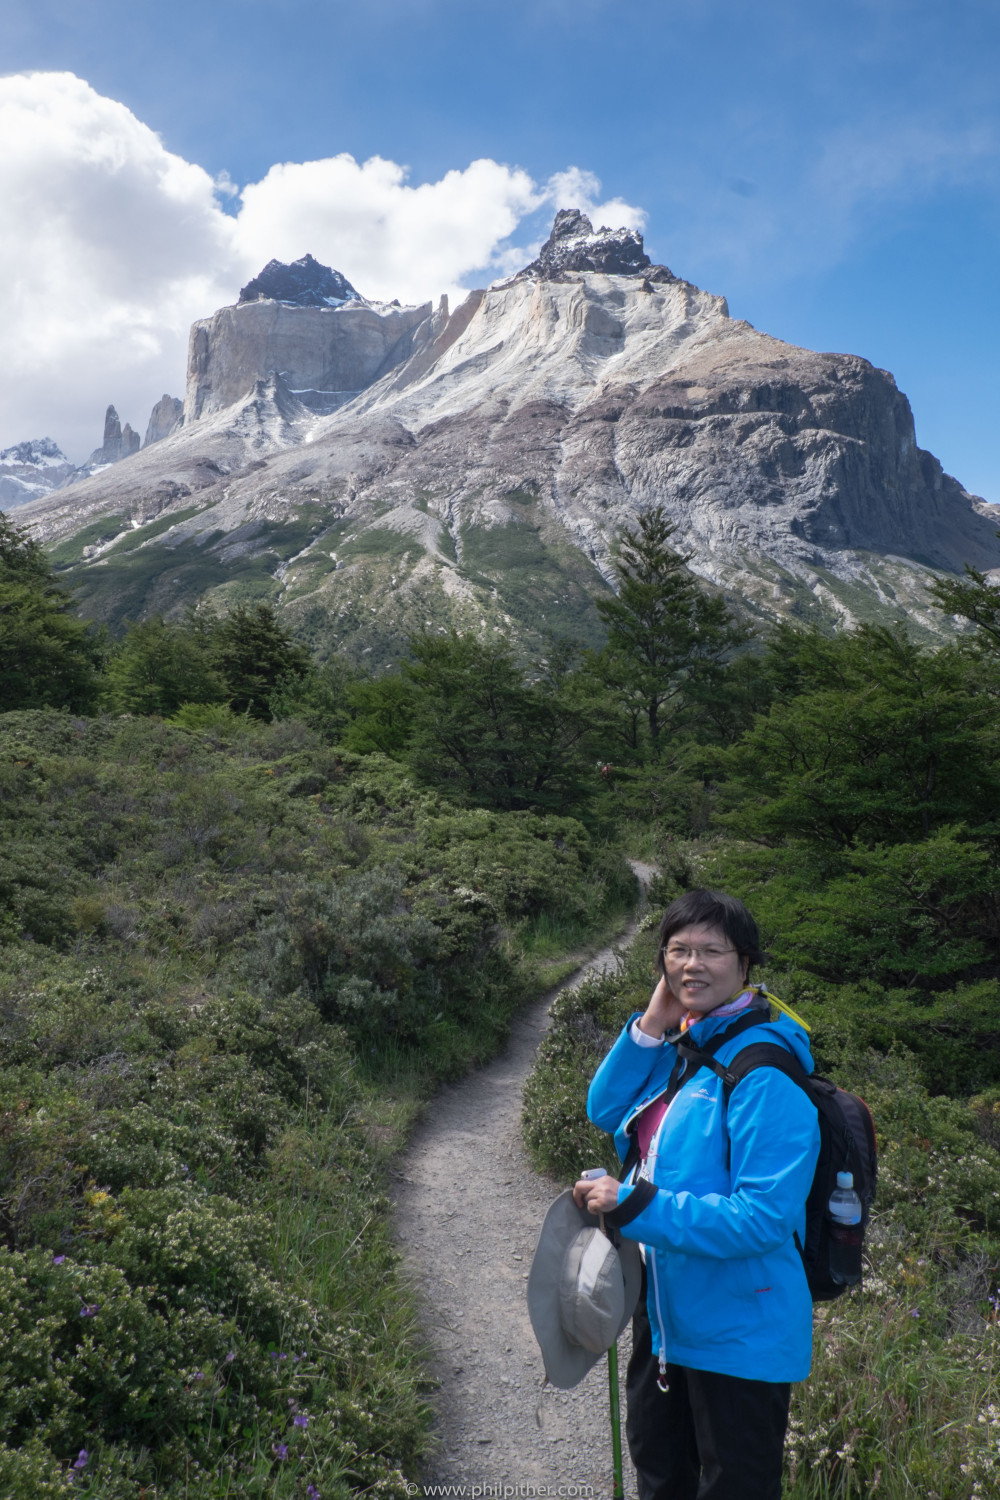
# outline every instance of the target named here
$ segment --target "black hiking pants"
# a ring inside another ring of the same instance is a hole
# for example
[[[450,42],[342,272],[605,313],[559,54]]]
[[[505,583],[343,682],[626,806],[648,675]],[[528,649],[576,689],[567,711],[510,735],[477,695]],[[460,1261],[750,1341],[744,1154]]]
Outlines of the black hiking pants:
[[[633,1350],[626,1377],[627,1420],[626,1429],[630,1452],[637,1472],[639,1500],[780,1500],[783,1450],[790,1400],[790,1384],[747,1379],[667,1364],[668,1393],[657,1387],[658,1363],[652,1352],[644,1275],[642,1292],[633,1322]]]

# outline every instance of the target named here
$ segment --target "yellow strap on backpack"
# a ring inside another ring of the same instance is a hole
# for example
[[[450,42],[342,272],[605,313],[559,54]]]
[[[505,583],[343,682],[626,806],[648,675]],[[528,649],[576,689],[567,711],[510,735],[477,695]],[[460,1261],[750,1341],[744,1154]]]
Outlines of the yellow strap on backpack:
[[[766,984],[762,984],[754,988],[762,998],[766,998],[770,1003],[802,1027],[806,1032],[811,1034],[811,1027],[788,1005],[767,989]]]

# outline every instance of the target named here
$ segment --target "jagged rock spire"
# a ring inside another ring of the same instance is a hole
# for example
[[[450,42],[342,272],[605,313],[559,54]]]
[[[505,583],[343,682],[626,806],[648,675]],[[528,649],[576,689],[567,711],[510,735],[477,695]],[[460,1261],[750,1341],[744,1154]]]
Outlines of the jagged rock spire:
[[[341,273],[319,263],[310,253],[291,264],[272,259],[258,275],[240,290],[239,303],[270,299],[293,305],[313,307],[338,306],[350,301],[364,302],[363,298]]]
[[[140,449],[140,437],[127,422],[123,429],[115,405],[109,405],[106,412],[102,446],[91,453],[88,463],[94,465],[115,463]]]
[[[569,272],[595,272],[618,275],[643,276],[652,281],[674,280],[672,274],[664,267],[653,267],[643,248],[643,237],[638,231],[624,227],[613,230],[604,225],[596,232],[589,218],[578,209],[562,209],[557,212],[550,235],[534,261],[517,274],[516,279],[560,280]]]

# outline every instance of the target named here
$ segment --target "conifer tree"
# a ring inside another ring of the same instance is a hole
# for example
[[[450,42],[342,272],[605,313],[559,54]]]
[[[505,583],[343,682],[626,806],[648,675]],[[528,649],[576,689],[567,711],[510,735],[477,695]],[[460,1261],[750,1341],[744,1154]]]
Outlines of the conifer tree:
[[[964,577],[937,578],[929,585],[933,603],[947,614],[968,620],[978,628],[978,644],[988,651],[1000,653],[1000,586],[977,569],[966,564]]]
[[[304,678],[310,667],[309,654],[278,621],[274,608],[267,603],[254,606],[239,605],[225,617],[208,627],[212,662],[225,680],[229,696],[229,703],[234,712],[265,720],[271,719],[270,697],[288,678]]]
[[[675,529],[660,506],[639,515],[635,526],[622,533],[612,557],[617,596],[595,600],[598,613],[608,628],[607,646],[593,658],[591,665],[625,714],[629,747],[638,750],[644,725],[654,754],[658,754],[665,727],[664,709],[682,699],[685,688],[717,667],[731,649],[745,638],[745,633],[735,624],[722,597],[709,595],[687,567],[690,558],[669,545]]]
[[[93,629],[73,615],[71,596],[58,582],[41,546],[0,512],[0,711],[50,706],[83,712],[93,704],[102,652],[101,643]]]

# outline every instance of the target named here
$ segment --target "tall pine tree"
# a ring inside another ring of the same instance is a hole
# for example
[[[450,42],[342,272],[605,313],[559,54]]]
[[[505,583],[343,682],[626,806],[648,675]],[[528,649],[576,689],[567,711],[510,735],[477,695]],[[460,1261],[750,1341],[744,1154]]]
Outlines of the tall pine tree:
[[[722,597],[709,595],[687,566],[690,558],[669,545],[675,529],[661,507],[654,507],[637,518],[636,525],[621,535],[612,558],[617,597],[596,599],[597,610],[608,629],[607,646],[592,658],[591,665],[625,715],[625,737],[631,749],[639,751],[645,732],[654,756],[658,755],[665,732],[668,707],[682,704],[686,688],[703,681],[745,637],[745,632],[734,622]]]
[[[83,711],[92,706],[96,692],[98,667],[102,656],[101,642],[93,630],[74,615],[70,595],[60,586],[40,545],[0,512],[0,711],[48,706]]]

